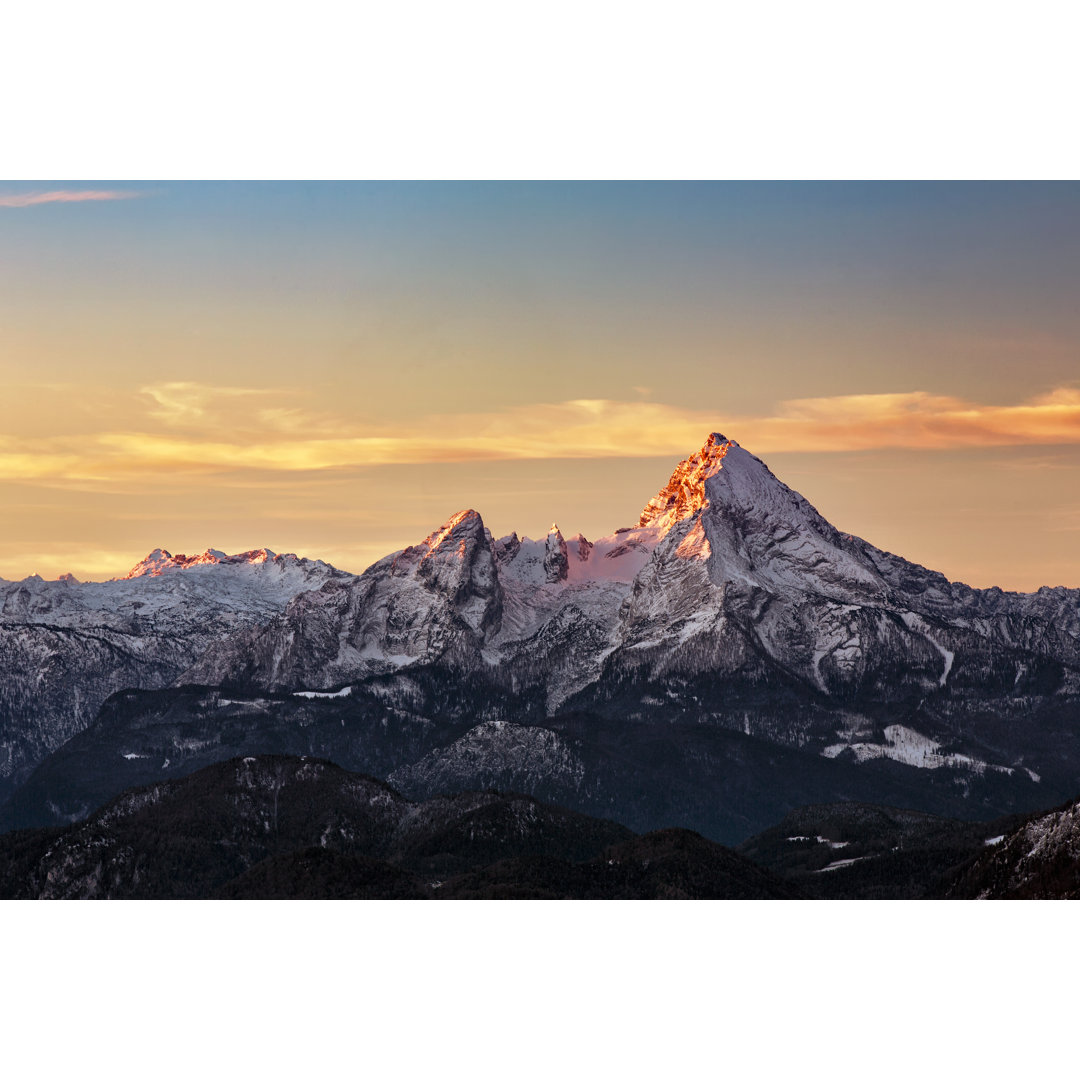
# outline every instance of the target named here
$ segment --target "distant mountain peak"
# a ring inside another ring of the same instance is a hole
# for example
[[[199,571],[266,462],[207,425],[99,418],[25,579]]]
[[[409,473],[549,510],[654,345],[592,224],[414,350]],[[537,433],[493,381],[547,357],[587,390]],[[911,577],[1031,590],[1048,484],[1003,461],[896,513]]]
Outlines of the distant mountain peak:
[[[425,555],[430,555],[445,548],[458,550],[466,538],[482,536],[485,528],[481,516],[472,508],[454,514],[438,529],[432,532],[418,547],[427,549]]]
[[[133,567],[121,580],[126,580],[146,576],[157,576],[161,574],[166,565],[170,564],[173,558],[169,551],[158,547],[153,550],[140,562]]]
[[[172,555],[167,549],[156,548],[119,580],[128,580],[141,577],[155,577],[163,574],[196,566],[219,564],[260,564],[282,558],[297,558],[294,556],[279,556],[268,548],[254,549],[229,556],[221,550],[210,548],[200,555],[188,556],[183,554]]]
[[[566,580],[568,575],[568,552],[567,545],[557,524],[553,523],[547,535],[545,542],[544,568],[546,580],[550,583],[558,583]]]
[[[480,515],[472,508],[454,514],[440,527],[432,532],[418,544],[409,546],[389,558],[391,576],[411,575],[420,567],[437,565],[464,564],[470,560],[478,547],[491,548],[490,535]]]
[[[708,503],[704,482],[723,468],[723,461],[731,447],[738,445],[718,433],[711,433],[700,450],[683,461],[677,466],[667,484],[644,508],[639,518],[638,527],[657,527],[665,532],[678,522],[698,512]]]

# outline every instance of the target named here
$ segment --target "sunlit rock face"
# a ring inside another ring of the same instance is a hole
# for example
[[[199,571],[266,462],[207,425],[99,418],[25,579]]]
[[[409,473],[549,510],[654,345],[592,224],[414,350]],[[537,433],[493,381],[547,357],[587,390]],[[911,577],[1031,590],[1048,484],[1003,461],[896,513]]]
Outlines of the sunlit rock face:
[[[147,576],[156,576],[196,566],[213,565],[253,565],[274,561],[283,566],[290,560],[298,561],[295,555],[278,556],[268,548],[256,549],[230,556],[216,549],[208,548],[202,555],[188,556],[183,554],[173,555],[165,549],[157,548],[119,580],[126,580]]]
[[[639,527],[653,526],[666,531],[678,522],[697,513],[705,506],[708,500],[704,481],[718,473],[731,443],[717,432],[709,436],[701,450],[678,465],[667,484],[644,508],[638,522]]]

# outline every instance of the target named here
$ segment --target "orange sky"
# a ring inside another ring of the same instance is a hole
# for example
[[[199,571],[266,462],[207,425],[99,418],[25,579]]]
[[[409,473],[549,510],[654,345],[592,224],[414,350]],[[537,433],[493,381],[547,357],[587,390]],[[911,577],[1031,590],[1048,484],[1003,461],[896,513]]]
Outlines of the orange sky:
[[[159,545],[175,552],[264,547],[325,558],[351,571],[420,538],[457,510],[474,506],[494,531],[542,534],[555,518],[566,533],[601,534],[630,523],[675,465],[717,429],[757,454],[840,528],[974,585],[1080,584],[1080,330],[1071,289],[1080,265],[1079,195],[1073,185],[83,185],[0,185],[0,576],[114,576]]]

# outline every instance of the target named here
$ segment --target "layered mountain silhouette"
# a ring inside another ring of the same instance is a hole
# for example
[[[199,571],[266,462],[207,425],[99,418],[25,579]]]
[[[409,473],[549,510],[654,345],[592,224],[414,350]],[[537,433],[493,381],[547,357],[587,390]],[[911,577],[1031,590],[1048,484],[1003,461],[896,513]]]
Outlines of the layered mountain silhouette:
[[[591,818],[519,796],[484,791],[411,803],[386,784],[318,760],[263,756],[232,759],[180,780],[164,781],[123,794],[85,821],[67,828],[10,833],[0,839],[0,898],[77,899],[332,898],[438,899],[443,898],[794,898],[799,892],[750,860],[684,829],[638,836],[614,822]]]
[[[1029,595],[972,589],[837,530],[736,442],[714,433],[646,504],[636,524],[592,541],[552,528],[545,538],[493,537],[473,509],[456,514],[417,545],[389,555],[358,576],[310,563],[309,579],[258,608],[246,600],[201,637],[187,638],[160,612],[149,640],[183,642],[151,678],[136,678],[104,649],[102,633],[79,625],[79,664],[55,661],[72,688],[119,689],[95,716],[37,714],[33,747],[24,739],[2,820],[7,827],[56,824],[81,817],[129,786],[177,776],[241,753],[311,754],[386,779],[410,798],[496,787],[619,821],[638,832],[682,825],[724,843],[740,843],[800,806],[853,800],[972,820],[1043,808],[1080,792],[1080,590],[1047,587]],[[194,574],[213,575],[255,565],[173,561],[173,569],[146,579],[176,590]],[[49,655],[50,643],[14,661],[20,692],[6,714],[25,726],[26,685]],[[13,610],[2,627],[7,635],[39,635],[42,626]],[[126,630],[131,655],[147,625]]]

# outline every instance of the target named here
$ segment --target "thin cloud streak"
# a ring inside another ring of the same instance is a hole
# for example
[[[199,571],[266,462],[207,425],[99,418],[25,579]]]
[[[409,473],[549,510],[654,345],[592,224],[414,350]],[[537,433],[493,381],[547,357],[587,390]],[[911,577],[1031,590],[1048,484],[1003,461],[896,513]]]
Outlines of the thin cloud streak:
[[[154,400],[156,407],[149,414],[154,418],[170,425],[192,424],[212,419],[212,408],[231,398],[266,396],[276,392],[262,388],[230,387],[212,387],[192,382],[172,382],[142,387],[139,392]]]
[[[264,390],[173,383],[142,389],[147,417],[174,429],[168,433],[144,430],[104,431],[69,439],[0,440],[0,479],[114,481],[151,474],[208,475],[240,471],[301,472],[396,465],[500,460],[686,456],[702,443],[708,433],[717,429],[757,454],[859,451],[896,448],[931,450],[1012,446],[1080,444],[1080,390],[1066,387],[1012,406],[985,405],[920,391],[783,401],[773,416],[723,416],[718,412],[684,409],[656,402],[588,399],[515,407],[496,412],[419,417],[410,430],[369,425],[363,432],[342,416],[330,417],[296,408],[266,408]]]
[[[946,450],[951,449],[1032,445],[1067,445],[1080,443],[1080,389],[1060,388],[1017,405],[991,406],[920,391],[896,394],[854,395],[783,402],[777,417],[738,421],[754,439],[753,446],[759,452],[831,452],[899,448]]]
[[[145,192],[118,190],[54,190],[11,194],[0,194],[0,207],[21,208],[52,203],[98,202],[124,200],[143,197]]]

